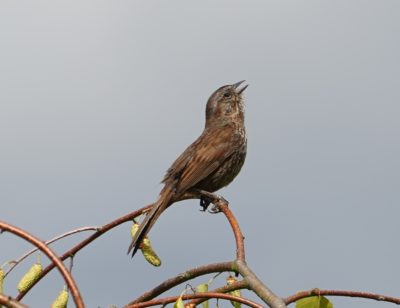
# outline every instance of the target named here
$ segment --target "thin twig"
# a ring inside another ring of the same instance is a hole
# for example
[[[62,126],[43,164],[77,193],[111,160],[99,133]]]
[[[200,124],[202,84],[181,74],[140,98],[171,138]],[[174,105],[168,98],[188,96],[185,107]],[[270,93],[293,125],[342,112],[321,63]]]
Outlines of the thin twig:
[[[211,264],[194,268],[186,271],[176,276],[166,280],[151,290],[143,294],[128,304],[131,305],[151,300],[152,299],[166,291],[182,283],[199,276],[211,273],[229,271],[234,271],[233,262],[225,262],[219,263]]]
[[[245,298],[234,296],[229,294],[210,292],[206,292],[202,293],[183,295],[182,298],[184,300],[202,298],[208,298],[206,299],[216,298],[239,302],[246,305],[250,307],[259,308],[263,308],[263,306],[259,304]],[[140,308],[158,305],[165,305],[169,303],[175,302],[180,296],[173,296],[175,297],[170,297],[159,299],[133,304],[129,304],[123,308]]]
[[[9,296],[3,295],[5,294],[0,294],[0,306],[1,308],[3,304],[4,305],[7,307],[12,308],[28,308],[27,306],[17,301],[11,297]]]
[[[136,217],[140,215],[149,209],[152,205],[147,206],[140,209],[118,218],[100,228],[94,233],[76,245],[59,257],[62,261],[74,255],[83,248],[102,235],[108,231],[121,224],[131,220]],[[40,280],[52,270],[55,266],[54,262],[46,267],[36,281],[24,292],[20,292],[16,298],[17,300],[21,300],[31,288],[37,284]]]
[[[313,289],[313,290],[297,292],[296,294],[290,296],[285,298],[284,302],[288,305],[297,301],[303,298],[314,296],[336,296],[349,297],[366,298],[375,300],[388,302],[400,305],[400,298],[392,297],[373,293],[356,291],[336,290],[325,290]]]
[[[57,267],[64,279],[70,291],[76,306],[79,308],[84,308],[84,304],[78,288],[75,282],[70,273],[66,268],[64,264],[54,252],[40,240],[27,232],[19,228],[2,221],[0,221],[0,229],[10,232],[26,240],[37,247],[45,254],[49,257],[53,264]]]
[[[89,230],[94,231],[98,230],[98,227],[84,227],[73,230],[72,230],[57,236],[52,239],[45,242],[43,242],[47,245],[66,237],[80,232],[89,231]],[[22,255],[21,257],[16,260],[14,260],[9,262],[10,266],[9,268],[4,275],[5,278],[20,262],[21,262],[29,256],[38,250],[40,249],[36,247]]]

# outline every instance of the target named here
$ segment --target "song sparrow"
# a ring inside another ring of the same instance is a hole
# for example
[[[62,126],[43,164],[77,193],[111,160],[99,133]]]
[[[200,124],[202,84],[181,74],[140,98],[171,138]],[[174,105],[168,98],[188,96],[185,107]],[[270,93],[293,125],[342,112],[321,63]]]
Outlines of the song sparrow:
[[[133,248],[132,257],[133,257],[142,241],[163,211],[173,203],[181,200],[204,197],[200,191],[214,192],[227,185],[238,175],[245,160],[247,149],[247,142],[244,121],[244,106],[242,94],[248,85],[238,88],[244,81],[224,86],[214,92],[208,100],[206,108],[206,121],[204,130],[200,137],[194,142],[181,154],[167,171],[163,180],[164,186],[160,193],[159,197],[141,224],[128,249],[128,255]],[[209,202],[205,202],[204,209],[208,206]]]

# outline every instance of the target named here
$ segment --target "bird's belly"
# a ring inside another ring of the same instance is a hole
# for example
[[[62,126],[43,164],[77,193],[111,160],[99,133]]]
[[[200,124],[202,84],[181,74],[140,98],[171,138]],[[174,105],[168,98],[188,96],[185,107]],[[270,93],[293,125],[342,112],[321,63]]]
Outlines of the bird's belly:
[[[218,190],[230,184],[239,173],[244,163],[246,155],[246,149],[244,149],[236,152],[226,159],[222,165],[216,170],[206,179],[196,184],[196,189],[204,190],[209,192],[213,192]]]

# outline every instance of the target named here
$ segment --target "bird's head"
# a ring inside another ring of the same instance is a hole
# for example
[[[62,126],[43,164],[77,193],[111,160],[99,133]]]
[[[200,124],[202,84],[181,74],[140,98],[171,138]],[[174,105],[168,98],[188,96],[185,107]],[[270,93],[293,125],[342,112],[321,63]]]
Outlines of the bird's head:
[[[222,86],[213,93],[208,100],[206,108],[206,126],[211,125],[224,125],[229,122],[234,121],[244,121],[244,100],[242,95],[244,91],[248,86],[239,87],[245,82],[243,80],[234,84]]]

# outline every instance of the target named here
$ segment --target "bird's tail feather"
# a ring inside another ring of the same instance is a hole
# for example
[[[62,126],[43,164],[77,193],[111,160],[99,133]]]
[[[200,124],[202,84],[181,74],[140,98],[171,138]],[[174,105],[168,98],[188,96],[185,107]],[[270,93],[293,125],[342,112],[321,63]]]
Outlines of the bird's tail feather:
[[[140,244],[144,238],[148,233],[156,221],[162,213],[171,203],[171,198],[173,192],[171,188],[167,187],[161,191],[159,198],[153,205],[150,211],[146,216],[143,222],[139,226],[139,228],[132,240],[131,244],[129,246],[127,254],[129,254],[132,250],[132,258],[138,250]]]

